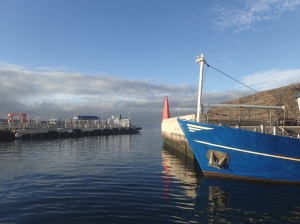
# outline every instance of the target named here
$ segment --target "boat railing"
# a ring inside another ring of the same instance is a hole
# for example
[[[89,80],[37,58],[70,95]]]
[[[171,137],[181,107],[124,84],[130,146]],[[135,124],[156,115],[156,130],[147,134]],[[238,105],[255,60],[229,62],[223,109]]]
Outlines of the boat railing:
[[[233,127],[242,129],[287,136],[293,136],[300,131],[300,124],[299,120],[292,118],[288,117],[288,113],[285,111],[285,107],[271,106],[246,105],[236,104],[203,104],[202,109],[203,113],[201,114],[200,121],[201,122],[225,126]]]
[[[202,104],[202,111],[204,111],[203,115],[208,123],[220,123],[221,120],[224,125],[249,125],[253,126],[262,124],[271,126],[275,125],[285,125],[285,122],[288,120],[287,115],[285,112],[285,106],[269,106],[253,105],[231,104]]]
[[[110,128],[108,129],[114,128],[118,128],[129,127],[127,126],[115,124],[79,124],[81,125],[78,124],[74,125],[73,124],[72,128],[85,129],[97,129]]]
[[[34,123],[24,122],[26,123],[18,122],[11,122],[9,123],[5,122],[1,122],[0,125],[0,129],[3,130],[10,130],[23,129],[27,128],[36,129],[45,129],[45,124],[41,123]]]

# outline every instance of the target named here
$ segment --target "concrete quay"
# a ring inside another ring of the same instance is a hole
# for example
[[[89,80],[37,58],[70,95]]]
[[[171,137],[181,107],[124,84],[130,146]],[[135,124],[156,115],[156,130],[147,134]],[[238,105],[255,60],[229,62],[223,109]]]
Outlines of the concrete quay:
[[[194,155],[182,131],[177,121],[177,117],[172,117],[174,118],[167,118],[162,120],[161,126],[161,130],[163,141],[163,147],[167,149],[174,149],[178,151],[184,155],[192,159],[194,159]],[[190,114],[192,115],[187,115],[179,117],[182,119],[190,120],[194,120],[195,118],[195,114]]]

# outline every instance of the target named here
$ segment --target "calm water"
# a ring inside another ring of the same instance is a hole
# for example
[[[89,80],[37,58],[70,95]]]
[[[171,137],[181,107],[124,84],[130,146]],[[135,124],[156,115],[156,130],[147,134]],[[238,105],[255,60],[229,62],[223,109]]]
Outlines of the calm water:
[[[0,223],[300,223],[300,186],[265,184],[259,183],[204,179],[197,165],[183,156],[179,156],[175,152],[164,149],[159,126],[143,126],[141,133],[136,135],[105,136],[49,141],[24,141],[18,140],[11,143],[0,143]]]

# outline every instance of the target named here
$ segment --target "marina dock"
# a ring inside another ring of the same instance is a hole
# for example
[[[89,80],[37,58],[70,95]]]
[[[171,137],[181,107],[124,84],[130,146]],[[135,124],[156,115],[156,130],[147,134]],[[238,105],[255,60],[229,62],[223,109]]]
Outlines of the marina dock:
[[[49,139],[72,138],[87,136],[103,136],[114,135],[137,134],[142,128],[131,124],[131,118],[126,119],[122,119],[121,116],[113,116],[105,120],[101,120],[96,116],[87,116],[77,115],[71,119],[62,121],[63,120],[51,119],[44,121],[39,121],[38,119],[28,120],[26,118],[26,114],[22,113],[17,114],[9,113],[7,121],[0,122],[0,142],[11,141],[18,139],[26,140],[41,139]],[[21,120],[13,120],[13,116],[19,116]]]
[[[70,138],[74,138],[86,136],[103,136],[112,135],[137,134],[143,128],[131,125],[131,119],[122,119],[119,117],[113,117],[106,120],[85,120],[75,119],[60,121],[56,119],[51,119],[47,121],[37,122],[33,120],[28,121],[25,119],[18,121],[0,122],[0,142],[8,141],[12,141],[16,139],[30,140],[33,139],[51,139]],[[83,116],[86,118],[92,118],[87,116]],[[93,116],[92,119],[96,119]]]
[[[49,140],[53,139],[68,138],[74,138],[88,136],[101,136],[116,135],[133,134],[137,134],[142,128],[133,126],[131,127],[117,127],[95,128],[85,128],[79,129],[81,128],[73,129],[36,129],[30,128],[18,130],[0,130],[0,142],[11,141],[18,139],[26,140],[41,139]]]

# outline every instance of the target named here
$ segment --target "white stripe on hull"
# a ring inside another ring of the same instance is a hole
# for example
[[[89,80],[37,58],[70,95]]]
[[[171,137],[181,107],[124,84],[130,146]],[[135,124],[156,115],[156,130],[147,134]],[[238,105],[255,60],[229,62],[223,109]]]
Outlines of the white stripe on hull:
[[[197,125],[187,124],[189,130],[192,131],[208,130],[211,130],[215,128],[206,127]]]
[[[277,158],[282,159],[295,161],[300,162],[300,159],[296,158],[281,156],[269,154],[256,152],[251,151],[247,150],[240,149],[226,146],[215,144],[207,142],[196,140],[193,141],[204,144],[218,147],[226,149],[228,149],[236,151],[248,153],[253,154],[264,156],[275,158]]]

